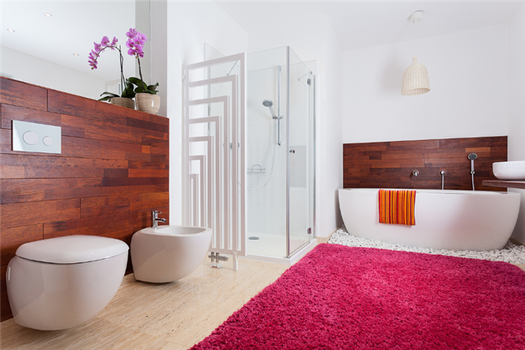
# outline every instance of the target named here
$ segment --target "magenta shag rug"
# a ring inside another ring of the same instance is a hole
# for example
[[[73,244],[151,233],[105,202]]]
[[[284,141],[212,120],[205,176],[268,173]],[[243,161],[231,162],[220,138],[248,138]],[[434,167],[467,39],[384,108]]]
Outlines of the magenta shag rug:
[[[516,266],[506,263],[418,253],[352,247],[330,244],[320,244],[295,265],[290,268],[275,282],[267,287],[231,316],[209,336],[191,349],[420,349],[525,349],[525,273]]]

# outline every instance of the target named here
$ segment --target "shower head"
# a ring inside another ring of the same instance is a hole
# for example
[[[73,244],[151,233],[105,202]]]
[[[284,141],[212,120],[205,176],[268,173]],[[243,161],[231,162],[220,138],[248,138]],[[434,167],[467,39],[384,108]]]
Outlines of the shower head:
[[[477,154],[475,153],[471,153],[468,155],[468,159],[472,161],[473,160],[477,159]]]
[[[273,105],[273,101],[271,100],[263,100],[263,105],[266,107],[272,107]]]
[[[276,119],[276,116],[272,107],[273,105],[273,101],[271,100],[263,100],[262,105],[269,108],[273,119]]]

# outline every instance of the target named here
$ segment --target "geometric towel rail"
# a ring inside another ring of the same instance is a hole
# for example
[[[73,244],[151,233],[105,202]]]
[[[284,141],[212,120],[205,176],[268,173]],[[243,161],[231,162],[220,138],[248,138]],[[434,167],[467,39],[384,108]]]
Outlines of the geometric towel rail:
[[[245,53],[218,58],[185,66],[184,83],[183,154],[183,221],[185,225],[209,227],[213,228],[213,234],[210,251],[232,255],[237,270],[237,256],[246,256],[246,135],[245,130],[246,92],[246,76]]]

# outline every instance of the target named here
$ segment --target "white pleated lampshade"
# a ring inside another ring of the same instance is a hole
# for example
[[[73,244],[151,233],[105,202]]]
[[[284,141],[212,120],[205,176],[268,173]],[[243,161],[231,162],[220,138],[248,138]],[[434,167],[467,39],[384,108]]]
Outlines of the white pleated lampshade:
[[[428,73],[426,67],[421,64],[417,62],[417,58],[415,56],[412,63],[405,71],[403,75],[402,88],[401,95],[416,95],[426,93],[430,91],[430,87]]]

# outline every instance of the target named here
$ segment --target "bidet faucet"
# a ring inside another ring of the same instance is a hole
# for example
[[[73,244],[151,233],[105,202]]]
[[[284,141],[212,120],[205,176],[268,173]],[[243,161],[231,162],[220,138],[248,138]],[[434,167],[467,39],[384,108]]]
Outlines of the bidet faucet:
[[[164,218],[159,218],[158,215],[163,213],[157,210],[153,210],[152,213],[152,226],[155,231],[158,227],[158,224],[159,222],[166,223],[166,219]]]

